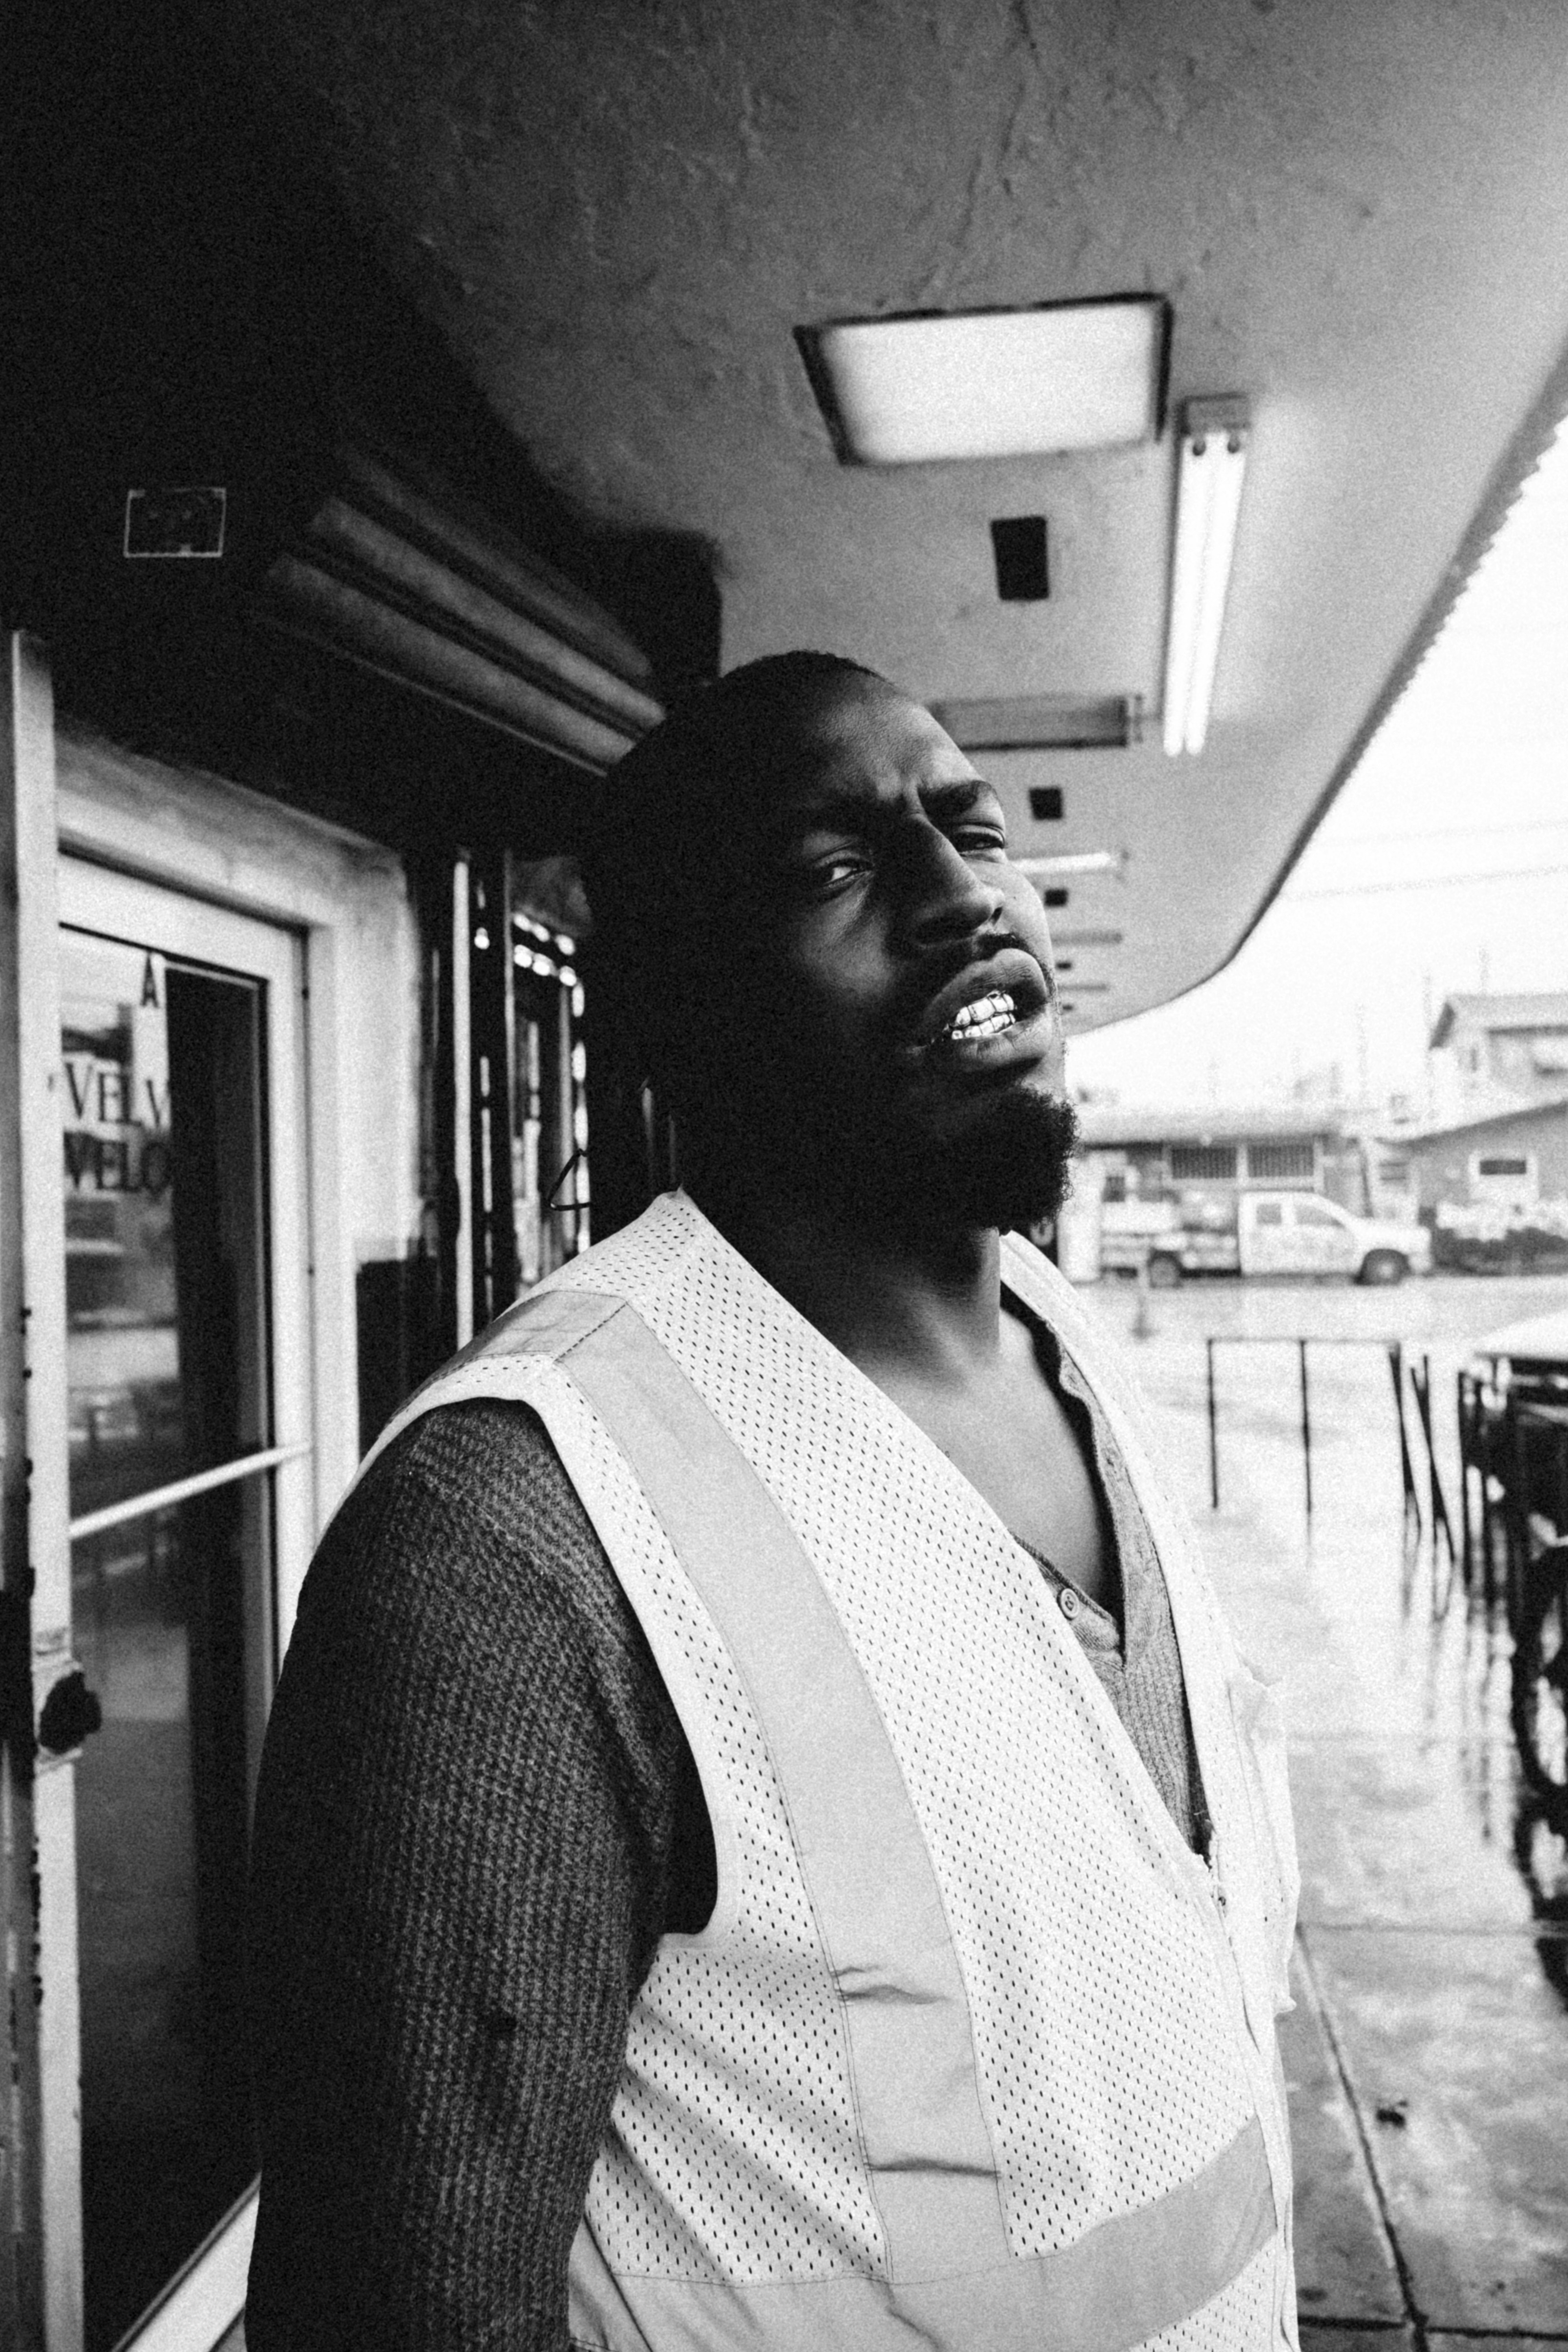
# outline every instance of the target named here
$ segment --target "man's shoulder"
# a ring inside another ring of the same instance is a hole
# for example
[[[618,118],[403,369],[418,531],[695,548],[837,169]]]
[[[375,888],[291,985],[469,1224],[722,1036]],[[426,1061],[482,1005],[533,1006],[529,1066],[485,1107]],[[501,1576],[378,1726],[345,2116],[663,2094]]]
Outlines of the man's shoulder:
[[[598,1622],[620,1615],[619,1588],[601,1542],[542,1420],[524,1403],[485,1397],[433,1406],[395,1434],[343,1501],[320,1547],[306,1584],[310,1603],[337,1612],[362,1608],[377,1620],[409,1614],[426,1623],[479,1615],[495,1623],[543,1610]]]
[[[358,1493],[384,1497],[411,1481],[445,1498],[463,1502],[571,1486],[543,1422],[526,1402],[478,1393],[472,1397],[437,1401],[396,1433],[366,1469]]]

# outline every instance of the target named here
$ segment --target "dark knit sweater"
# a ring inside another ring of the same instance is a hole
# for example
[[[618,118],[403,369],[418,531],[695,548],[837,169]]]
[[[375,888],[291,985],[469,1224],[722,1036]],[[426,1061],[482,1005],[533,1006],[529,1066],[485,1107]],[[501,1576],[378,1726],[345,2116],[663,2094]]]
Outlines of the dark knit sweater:
[[[322,2352],[340,2346],[553,2352],[565,2344],[565,2265],[624,2053],[628,2011],[666,1923],[698,1926],[711,1906],[712,1851],[673,1854],[677,1820],[707,1823],[687,1747],[636,1618],[540,1423],[521,1407],[472,1402],[427,1416],[388,1449],[339,1515],[312,1565],[271,1712],[256,1808],[250,1942],[261,2200],[247,2314],[247,2352]]]
[[[247,2352],[321,2352],[350,2346],[413,2352],[563,2352],[566,2261],[623,2062],[628,2012],[663,1931],[702,1925],[715,1895],[712,1839],[689,1751],[634,1613],[539,1421],[521,1406],[472,1402],[427,1415],[387,1449],[339,1515],[310,1569],[269,1724],[257,1804],[251,1919],[254,2039],[262,2191],[247,2315]],[[1178,1821],[1194,1836],[1199,1802],[1163,1580],[1121,1461],[1072,1368],[1040,1349],[1096,1465],[1131,1639],[1122,1657],[1114,1622],[1085,1603],[1072,1620]]]

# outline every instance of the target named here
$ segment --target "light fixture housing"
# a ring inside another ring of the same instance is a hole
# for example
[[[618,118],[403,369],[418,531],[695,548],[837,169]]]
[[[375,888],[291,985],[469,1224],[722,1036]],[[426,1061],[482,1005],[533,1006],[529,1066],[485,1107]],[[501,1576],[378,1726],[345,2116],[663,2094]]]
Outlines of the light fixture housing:
[[[1140,740],[1142,718],[1142,698],[1136,695],[1093,697],[1058,695],[1041,695],[1002,698],[951,699],[931,704],[932,714],[961,749],[1000,751],[1058,751],[1123,748]]]
[[[841,461],[877,466],[1011,457],[1133,445],[1155,439],[1163,427],[1171,307],[1162,297],[1129,295],[1011,310],[916,314],[833,322],[796,330],[797,343]]]
[[[1201,753],[1205,743],[1247,463],[1251,415],[1247,402],[1236,397],[1189,401],[1184,408],[1178,451],[1175,521],[1163,692],[1163,743],[1168,755]]]
[[[1094,876],[1102,875],[1122,879],[1125,874],[1127,853],[1125,849],[1101,849],[1026,856],[1011,861],[1023,872],[1033,879]]]

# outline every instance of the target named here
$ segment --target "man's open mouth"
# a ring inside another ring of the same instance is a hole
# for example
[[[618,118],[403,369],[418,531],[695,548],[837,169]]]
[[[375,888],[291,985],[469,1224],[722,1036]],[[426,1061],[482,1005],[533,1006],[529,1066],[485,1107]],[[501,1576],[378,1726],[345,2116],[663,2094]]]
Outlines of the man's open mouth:
[[[1042,1024],[1049,1017],[1049,983],[1038,961],[1021,948],[1006,948],[985,959],[983,969],[972,965],[955,975],[929,1000],[904,1052],[916,1063],[930,1057],[966,1064],[994,1055],[1000,1059],[1030,1045],[1043,1044]]]
[[[939,1034],[942,1038],[974,1042],[998,1035],[1016,1024],[1018,1016],[1016,1000],[1010,992],[996,990],[961,1007],[953,1018]]]

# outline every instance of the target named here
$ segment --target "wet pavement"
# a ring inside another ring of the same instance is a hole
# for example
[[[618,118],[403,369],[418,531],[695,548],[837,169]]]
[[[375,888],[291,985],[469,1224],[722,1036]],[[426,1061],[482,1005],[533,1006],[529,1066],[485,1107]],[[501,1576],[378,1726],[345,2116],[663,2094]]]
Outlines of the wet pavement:
[[[1568,1305],[1568,1283],[1439,1276],[1391,1292],[1324,1286],[1194,1285],[1144,1302],[1152,1333],[1129,1342],[1244,1648],[1262,1671],[1285,1677],[1303,1884],[1293,2011],[1281,2025],[1296,2141],[1298,2260],[1303,2330],[1312,2350],[1568,2343],[1568,1825],[1552,1821],[1520,1773],[1509,1713],[1509,1640],[1501,1615],[1470,1596],[1427,1528],[1406,1541],[1391,1376],[1383,1343],[1398,1337],[1431,1359],[1439,1459],[1458,1529],[1454,1374],[1472,1341],[1500,1324]],[[1298,1351],[1280,1341],[1308,1335],[1314,1513],[1305,1518]],[[1220,1508],[1211,1509],[1204,1339],[1215,1333]],[[1131,1334],[1137,1305],[1130,1287],[1102,1285],[1092,1296]]]

